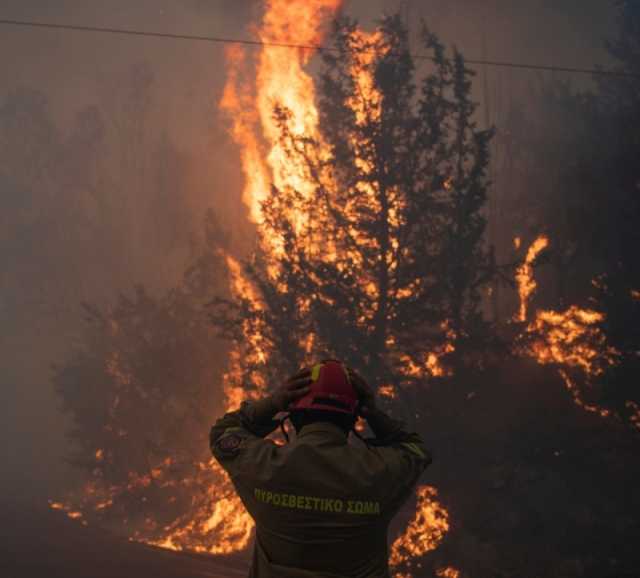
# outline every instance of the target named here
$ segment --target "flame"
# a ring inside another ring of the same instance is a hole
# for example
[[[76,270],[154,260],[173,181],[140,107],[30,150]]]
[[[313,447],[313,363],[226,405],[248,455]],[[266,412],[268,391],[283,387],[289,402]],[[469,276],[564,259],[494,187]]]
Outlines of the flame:
[[[537,287],[537,284],[533,276],[533,263],[537,257],[549,244],[549,239],[545,236],[539,236],[530,247],[527,253],[524,263],[516,270],[516,280],[520,297],[520,306],[519,313],[516,319],[521,322],[526,321],[528,300]]]
[[[574,401],[578,406],[589,412],[598,414],[602,417],[609,417],[613,414],[610,410],[596,406],[596,405],[587,403],[583,400],[579,390],[574,382],[570,377],[566,371],[560,370],[560,374],[564,381],[567,388],[571,394]]]
[[[307,176],[299,164],[293,163],[281,142],[281,128],[274,116],[274,106],[284,107],[290,114],[286,121],[287,129],[295,136],[318,134],[318,113],[315,103],[315,90],[313,80],[304,68],[313,54],[311,49],[263,46],[256,67],[255,87],[251,90],[251,82],[242,83],[238,71],[245,61],[244,51],[236,47],[227,52],[230,72],[220,105],[232,120],[232,136],[240,146],[245,182],[243,199],[250,211],[250,218],[257,223],[262,222],[261,205],[273,184],[279,189],[293,187],[301,193],[310,193]],[[265,13],[258,35],[260,40],[266,43],[295,44],[308,46],[320,44],[322,40],[322,28],[327,16],[331,16],[341,4],[341,0],[267,0]]]
[[[210,488],[208,499],[202,509],[175,524],[165,528],[165,535],[158,539],[150,540],[137,536],[140,540],[153,545],[175,550],[187,549],[192,551],[211,554],[228,554],[245,549],[249,544],[254,526],[253,521],[237,496],[226,474],[216,461],[212,460],[205,466],[215,472],[225,482],[219,486]]]
[[[555,364],[581,368],[588,375],[601,375],[606,367],[615,364],[618,353],[615,349],[606,345],[606,337],[598,326],[604,319],[604,315],[596,311],[571,306],[568,310],[561,312],[543,310],[536,313],[535,320],[527,327],[527,332],[537,337],[531,345],[531,352],[540,364]]]
[[[444,567],[446,568],[441,568],[436,571],[436,576],[440,578],[460,578],[460,571],[452,567]]]
[[[514,247],[514,248],[516,251],[520,249],[522,241],[520,237],[515,237],[513,241]]]
[[[70,519],[79,519],[83,517],[82,512],[78,510],[74,510],[71,505],[60,502],[49,500],[49,506],[51,509],[64,511]]]
[[[572,304],[566,311],[538,310],[524,331],[525,344],[521,351],[543,365],[553,364],[557,367],[562,378],[575,403],[586,411],[597,414],[603,417],[620,416],[612,411],[584,401],[581,391],[570,372],[577,372],[583,376],[586,388],[590,386],[594,378],[603,374],[606,369],[617,364],[621,354],[613,347],[607,344],[607,338],[601,327],[605,317],[603,313],[590,309],[584,309]],[[545,237],[539,237],[529,249],[525,263],[517,272],[521,303],[519,321],[526,321],[526,302],[536,286],[531,265],[540,251],[547,247],[550,241]],[[640,416],[638,412],[633,412],[635,403],[628,401],[625,406],[632,412],[630,420],[634,426],[638,427]],[[601,282],[595,279],[592,284],[598,288]]]
[[[629,420],[636,429],[640,430],[640,405],[632,400],[625,401],[625,407],[629,410],[630,414]]]
[[[390,384],[386,385],[381,385],[378,389],[378,393],[382,396],[391,399],[395,399],[397,396],[397,392],[395,386]]]
[[[230,133],[239,148],[245,182],[242,197],[250,218],[259,228],[265,221],[263,206],[272,185],[281,191],[296,191],[286,197],[287,216],[296,232],[309,231],[309,252],[318,258],[334,262],[341,271],[340,258],[365,272],[357,282],[374,303],[380,288],[367,277],[369,266],[358,251],[338,256],[332,243],[314,244],[317,228],[304,205],[314,191],[313,179],[301,158],[296,158],[295,138],[303,136],[317,142],[314,153],[320,159],[329,154],[320,134],[313,79],[305,69],[314,53],[311,49],[264,45],[253,61],[241,47],[227,49],[228,77],[219,105],[231,120]],[[191,463],[194,473],[180,478],[172,474],[173,460],[166,459],[149,467],[148,473],[131,472],[124,486],[112,486],[99,479],[87,484],[76,508],[53,502],[50,507],[63,510],[70,516],[83,512],[106,512],[124,495],[134,496],[147,487],[166,492],[169,505],[178,501],[178,491],[187,489],[193,500],[188,510],[166,525],[149,516],[136,522],[124,520],[131,527],[131,539],[175,550],[228,554],[245,549],[250,542],[254,526],[223,469],[213,460]],[[324,22],[338,10],[342,0],[265,0],[265,13],[256,34],[263,43],[310,45],[322,44]],[[236,410],[243,400],[262,395],[268,386],[258,372],[252,376],[250,390],[242,386],[245,367],[263,367],[269,362],[269,346],[264,321],[243,323],[244,347],[230,352],[227,372],[223,375],[224,410]],[[436,501],[436,489],[426,486],[417,489],[417,513],[405,532],[392,546],[391,564],[409,566],[412,560],[437,547],[449,527],[447,510]],[[385,51],[382,33],[355,30],[349,40],[355,54],[350,73],[358,91],[348,103],[359,126],[378,119],[384,105],[374,83],[375,52]],[[442,359],[454,350],[455,334],[446,322],[441,327],[447,343],[415,360],[404,355],[405,375],[447,375]],[[230,274],[230,291],[235,298],[258,312],[265,310],[259,294],[234,256],[223,254]],[[389,206],[390,246],[384,258],[392,271],[397,265],[398,236],[393,232],[401,226],[403,208],[398,200]],[[116,352],[107,361],[107,371],[118,383],[131,385],[132,378]],[[270,258],[284,255],[283,240],[263,229],[260,249]],[[354,185],[370,208],[379,210],[378,192],[367,178]],[[394,290],[396,299],[407,299],[417,291],[419,281]],[[268,273],[278,289],[287,290],[280,282],[275,259],[269,259]],[[355,161],[365,178],[375,167],[363,155]],[[314,335],[307,335],[302,344],[304,351],[313,352]],[[347,230],[357,244],[372,244],[372,240],[358,237],[357,231]],[[382,386],[381,394],[393,398],[398,393],[392,386]],[[363,323],[376,313],[373,306],[360,317]],[[299,302],[300,312],[308,312],[310,301]],[[118,411],[119,397],[114,398],[112,412]],[[104,460],[103,450],[96,451],[96,461]],[[453,186],[452,178],[444,182],[446,190]],[[331,186],[331,174],[321,176]],[[386,342],[391,347],[396,343],[391,335]],[[365,424],[361,420],[356,427],[361,431]],[[117,432],[123,438],[128,432]]]
[[[449,529],[448,512],[437,500],[437,490],[430,486],[420,486],[417,490],[417,500],[416,513],[404,533],[393,542],[389,562],[391,567],[397,567],[401,565],[410,565],[412,559],[422,557],[426,552],[436,549],[441,542]],[[411,574],[397,572],[393,578],[410,578]]]
[[[457,337],[456,332],[451,328],[449,319],[439,324],[445,338],[442,344],[432,351],[424,353],[416,359],[406,354],[400,354],[399,358],[403,366],[401,370],[405,376],[418,377],[424,377],[425,374],[434,377],[442,377],[452,375],[452,370],[443,364],[443,359],[448,355],[455,351],[455,341]]]

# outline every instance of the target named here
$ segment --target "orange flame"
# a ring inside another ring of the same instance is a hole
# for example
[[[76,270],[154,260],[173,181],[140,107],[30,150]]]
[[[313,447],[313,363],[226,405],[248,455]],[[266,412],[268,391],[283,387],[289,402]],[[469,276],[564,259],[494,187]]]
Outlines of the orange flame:
[[[166,536],[156,540],[149,540],[142,538],[144,542],[161,547],[176,550],[188,549],[197,552],[213,554],[229,554],[246,548],[250,541],[254,525],[253,521],[242,505],[224,471],[213,459],[212,460],[205,466],[215,471],[224,482],[221,486],[209,488],[210,499],[204,507],[186,520],[165,528]]]
[[[299,50],[265,47],[257,60],[256,82],[254,88],[241,87],[237,67],[243,63],[244,56],[234,51],[229,55],[234,71],[230,76],[221,105],[233,118],[232,135],[241,148],[245,178],[244,201],[249,208],[251,219],[259,226],[263,220],[261,203],[266,197],[271,183],[281,192],[295,191],[297,195],[287,195],[287,215],[295,230],[309,232],[309,251],[326,260],[337,261],[336,250],[329,244],[313,248],[314,230],[304,206],[295,205],[311,197],[315,186],[302,158],[296,158],[296,147],[282,137],[283,131],[293,139],[303,136],[318,143],[314,154],[322,156],[328,154],[319,131],[314,84],[304,68],[312,54],[310,50]],[[323,15],[333,13],[340,4],[340,0],[284,1],[269,0],[259,35],[264,42],[316,44],[321,40],[320,26]],[[375,88],[373,65],[376,51],[382,50],[381,32],[367,33],[356,30],[349,39],[355,55],[350,72],[359,94],[347,103],[351,107],[358,125],[380,118],[383,100]],[[424,487],[418,491],[418,512],[404,538],[395,543],[395,561],[406,561],[435,547],[448,528],[446,510],[435,501],[436,489]],[[419,374],[445,375],[440,359],[453,350],[453,345],[447,342],[442,348],[427,355],[414,369]],[[260,308],[259,300],[242,276],[239,266],[230,261],[234,279],[234,292]],[[274,257],[282,256],[282,241],[263,230],[262,240],[264,252]],[[261,352],[261,328],[246,327],[244,333],[252,352]],[[367,179],[355,185],[373,208],[378,202],[375,190]],[[378,295],[378,286],[363,275],[359,281],[364,292],[374,301]],[[240,356],[237,352],[232,358],[234,367],[230,369],[228,383],[236,383],[240,370]],[[393,206],[389,209],[391,226],[400,226],[401,206]],[[240,400],[242,390],[230,385],[225,387],[229,399]],[[391,249],[385,257],[390,266],[394,268],[393,253],[399,244],[392,234]],[[359,168],[365,175],[374,170],[368,160],[356,159]],[[397,298],[407,298],[415,291],[416,286],[397,289]],[[360,262],[361,255],[356,252],[345,257],[366,271],[366,264]],[[313,351],[313,335],[307,337],[302,345],[307,352]],[[389,386],[381,388],[381,395],[395,396],[397,391]],[[273,106],[286,110],[286,115],[275,118]],[[443,329],[451,342],[456,337],[446,325]],[[269,274],[277,284],[278,271],[270,269]],[[331,185],[331,175],[322,177]],[[375,313],[372,309],[360,321]],[[302,310],[309,305],[301,302]],[[356,237],[357,242],[369,242]]]
[[[541,365],[552,364],[558,366],[560,374],[575,403],[586,411],[605,417],[615,415],[612,411],[584,401],[574,379],[569,374],[569,370],[579,370],[584,376],[586,385],[590,384],[592,378],[603,374],[606,369],[618,363],[620,352],[607,344],[606,336],[599,325],[605,320],[604,314],[594,310],[580,308],[573,305],[563,312],[544,310],[536,311],[534,320],[526,327],[525,335],[530,339],[524,349],[524,353],[532,357]],[[536,286],[531,265],[539,252],[548,246],[549,242],[546,237],[539,237],[529,250],[525,263],[518,271],[518,280],[521,302],[519,321],[526,321],[527,300]],[[630,420],[636,426],[633,414]],[[633,408],[629,404],[634,402],[627,402],[627,408]],[[594,280],[593,285],[598,286],[598,282]]]
[[[566,371],[560,370],[560,374],[564,381],[567,388],[571,394],[574,401],[578,406],[591,413],[595,413],[603,417],[609,417],[613,414],[610,410],[586,403],[582,398],[579,391],[574,382],[569,376]]]
[[[444,567],[446,568],[441,568],[436,571],[436,576],[440,578],[460,578],[460,571],[452,567]]]
[[[313,192],[313,183],[304,163],[295,157],[295,147],[282,138],[283,130],[293,138],[303,136],[313,138],[319,145],[315,153],[321,157],[326,154],[318,126],[319,120],[313,80],[305,69],[314,50],[263,45],[254,63],[243,50],[235,47],[227,51],[229,74],[220,104],[231,120],[231,136],[239,147],[245,182],[242,197],[252,221],[260,227],[264,220],[262,205],[272,185],[281,191],[295,190],[303,200]],[[141,528],[133,532],[133,539],[176,550],[190,550],[215,554],[228,554],[247,548],[255,525],[236,494],[228,477],[214,460],[198,463],[194,476],[178,479],[171,475],[172,461],[166,460],[151,467],[147,474],[131,473],[125,487],[108,486],[99,482],[86,487],[78,510],[53,502],[51,507],[65,510],[70,517],[81,509],[108,510],[118,495],[154,485],[161,489],[186,487],[195,498],[191,510],[163,528],[155,519],[145,518]],[[264,43],[310,45],[322,44],[322,25],[340,6],[342,0],[265,0],[266,10],[257,34]],[[405,533],[393,543],[391,565],[407,564],[414,558],[436,548],[448,529],[448,512],[436,500],[437,492],[433,487],[418,487],[417,513]],[[256,322],[242,326],[247,351],[234,350],[230,353],[228,369],[223,378],[226,411],[236,409],[245,398],[258,396],[267,389],[257,375],[250,392],[241,386],[244,366],[265,366],[269,356],[264,326]],[[374,52],[383,50],[381,33],[355,31],[350,39],[356,55],[350,73],[359,89],[358,97],[349,102],[358,125],[379,118],[382,108],[382,100],[375,87],[373,72]],[[440,360],[454,349],[455,334],[445,323],[442,328],[449,342],[415,362],[406,356],[406,374],[444,376],[447,371]],[[224,254],[230,274],[230,292],[258,311],[263,309],[259,294],[244,274],[238,260]],[[307,213],[292,202],[287,214],[298,233],[304,226],[313,233],[313,224],[305,221]],[[278,257],[284,250],[281,238],[265,235],[260,238],[265,254]],[[108,370],[122,384],[132,381],[115,353],[107,362]],[[355,185],[373,208],[378,206],[376,192],[367,179]],[[364,292],[375,300],[379,288],[364,273],[359,281]],[[389,222],[392,228],[401,226],[402,206],[389,206]],[[329,245],[313,248],[309,250],[321,253],[322,259],[337,260],[336,250]],[[394,255],[399,242],[392,232],[389,251],[384,257],[391,268],[395,267]],[[410,298],[417,286],[396,287],[396,299]],[[364,271],[368,268],[356,252],[345,257]],[[374,169],[366,159],[356,159],[360,170],[366,175]],[[303,343],[306,352],[312,352],[314,339],[310,334]],[[397,392],[388,385],[381,393],[393,397]],[[268,273],[277,283],[279,272],[270,267]],[[282,115],[274,115],[274,107],[287,112]],[[376,312],[366,311],[363,321]],[[450,178],[443,186],[450,188],[453,184]],[[301,302],[301,311],[310,304]]]
[[[294,136],[317,135],[319,115],[315,103],[314,79],[303,69],[313,54],[313,50],[268,46],[264,46],[257,61],[256,84],[253,90],[245,85],[241,86],[237,70],[244,61],[244,52],[236,48],[228,53],[230,73],[220,105],[233,120],[232,135],[241,148],[245,184],[243,199],[250,210],[250,216],[254,222],[260,223],[262,219],[260,204],[266,197],[272,183],[279,189],[293,187],[301,193],[309,192],[306,176],[300,164],[293,163],[280,141],[281,128],[274,116],[274,106],[282,107],[291,114],[286,120],[287,128]],[[332,15],[341,4],[341,0],[266,0],[266,10],[258,36],[265,43],[316,45],[322,41],[322,26],[326,17]]]
[[[391,399],[395,399],[397,396],[397,392],[395,386],[390,384],[386,385],[381,385],[378,389],[379,394],[384,397]]]
[[[533,263],[539,254],[548,246],[549,242],[548,238],[544,236],[540,236],[534,242],[528,250],[524,263],[517,269],[516,276],[520,298],[520,306],[519,313],[516,319],[521,322],[526,321],[528,300],[537,287],[537,284],[533,277]]]
[[[437,548],[449,529],[448,512],[437,500],[437,490],[429,486],[422,486],[417,489],[417,506],[415,516],[408,526],[404,533],[393,542],[389,562],[393,568],[408,563],[414,558],[421,557],[427,552]],[[395,573],[395,578],[401,578],[410,577],[410,574]]]
[[[597,324],[604,320],[604,315],[595,311],[572,306],[564,312],[546,311],[537,311],[535,320],[527,327],[527,332],[540,337],[532,343],[531,351],[540,364],[546,364],[553,363],[570,367],[579,367],[588,375],[600,375],[606,367],[615,364],[618,352],[614,348],[607,346],[605,335]]]

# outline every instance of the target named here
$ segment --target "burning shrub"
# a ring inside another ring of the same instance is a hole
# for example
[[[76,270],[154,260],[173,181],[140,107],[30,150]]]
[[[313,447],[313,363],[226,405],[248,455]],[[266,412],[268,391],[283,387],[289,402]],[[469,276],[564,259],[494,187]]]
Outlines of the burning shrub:
[[[70,433],[75,453],[70,460],[87,471],[87,482],[82,490],[72,495],[63,508],[70,512],[80,511],[85,519],[94,518],[127,534],[151,539],[165,535],[165,526],[170,526],[186,514],[192,521],[195,489],[219,484],[221,473],[210,469],[207,436],[212,415],[223,404],[221,389],[214,384],[222,381],[226,348],[207,321],[203,306],[213,290],[223,291],[226,276],[218,250],[223,240],[211,212],[207,220],[206,240],[180,284],[160,297],[151,296],[143,287],[137,287],[132,296],[122,295],[113,306],[103,309],[85,304],[86,328],[84,339],[71,359],[55,368],[54,382],[65,409],[73,417],[74,427]]]

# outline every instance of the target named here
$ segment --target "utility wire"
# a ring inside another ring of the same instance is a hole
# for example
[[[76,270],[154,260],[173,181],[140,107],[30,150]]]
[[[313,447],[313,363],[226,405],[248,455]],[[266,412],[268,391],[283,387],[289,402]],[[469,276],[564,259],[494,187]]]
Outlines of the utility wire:
[[[13,26],[102,33],[170,39],[208,42],[213,43],[246,45],[257,47],[277,47],[319,51],[336,52],[336,49],[320,45],[308,45],[278,42],[267,42],[258,40],[224,37],[193,35],[128,29],[75,25],[5,19],[0,19],[0,25],[9,25]],[[611,70],[529,64],[504,61],[470,59],[464,58],[465,63],[477,65],[558,72],[600,75],[640,79],[640,74],[628,72]],[[413,58],[434,61],[433,57],[414,53]]]

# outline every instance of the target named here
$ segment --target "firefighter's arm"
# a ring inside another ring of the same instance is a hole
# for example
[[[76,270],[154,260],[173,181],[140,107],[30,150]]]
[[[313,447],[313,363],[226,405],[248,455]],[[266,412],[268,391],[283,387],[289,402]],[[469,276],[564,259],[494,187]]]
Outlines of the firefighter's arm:
[[[377,446],[380,450],[393,473],[401,480],[406,480],[408,485],[413,485],[421,473],[433,460],[421,437],[416,433],[406,431],[403,422],[393,419],[377,407],[375,392],[362,376],[352,369],[348,368],[350,380],[359,397],[359,413],[365,418],[376,437],[371,444]]]
[[[261,440],[275,429],[277,423],[273,418],[278,411],[271,396],[251,402],[243,402],[239,410],[227,413],[214,424],[210,432],[210,446],[213,456],[226,468],[245,450],[256,442]]]
[[[210,448],[215,458],[232,474],[234,469],[233,464],[239,462],[238,457],[257,444],[264,443],[263,438],[271,433],[276,428],[277,423],[273,418],[279,412],[287,409],[291,402],[306,394],[309,390],[310,376],[310,371],[305,368],[290,378],[271,395],[257,401],[249,402],[243,402],[239,410],[227,413],[215,423],[210,432]]]
[[[365,412],[369,426],[376,436],[370,443],[383,461],[386,473],[384,486],[388,488],[385,509],[388,515],[392,516],[410,496],[420,476],[433,459],[419,434],[406,431],[403,423],[390,417],[375,407]]]
[[[407,431],[401,421],[393,419],[375,406],[371,408],[367,408],[363,414],[366,418],[370,428],[375,435],[374,446],[390,448],[395,451],[400,459],[402,469],[408,469],[418,475],[431,463],[432,457],[419,434]]]

